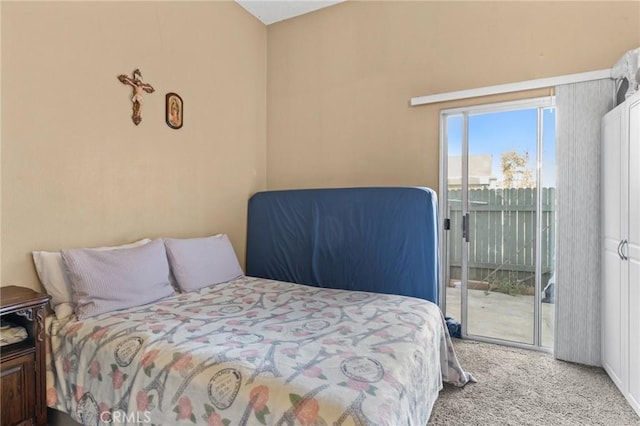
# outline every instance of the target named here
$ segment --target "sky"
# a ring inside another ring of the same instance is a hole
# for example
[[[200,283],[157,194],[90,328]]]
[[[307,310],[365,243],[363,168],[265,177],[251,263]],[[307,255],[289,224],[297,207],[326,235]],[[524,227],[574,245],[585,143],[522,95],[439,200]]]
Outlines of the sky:
[[[493,156],[493,175],[498,178],[499,183],[502,179],[500,157],[503,152],[515,151],[521,154],[528,152],[529,156],[529,167],[535,179],[537,128],[537,108],[469,115],[469,155],[489,154]],[[543,113],[543,150],[542,167],[543,187],[555,186],[555,108],[544,108]],[[462,134],[462,115],[448,117],[448,152],[450,156],[461,156]]]

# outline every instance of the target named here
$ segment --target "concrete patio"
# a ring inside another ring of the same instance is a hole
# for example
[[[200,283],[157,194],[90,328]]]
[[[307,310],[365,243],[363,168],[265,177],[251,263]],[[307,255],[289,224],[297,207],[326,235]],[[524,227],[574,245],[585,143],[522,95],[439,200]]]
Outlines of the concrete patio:
[[[534,296],[522,295],[513,296],[502,293],[494,292],[487,293],[483,290],[468,290],[468,302],[467,333],[470,334],[522,343],[533,344],[534,322]],[[542,303],[542,318],[541,337],[542,345],[549,348],[553,348],[555,304]],[[461,321],[460,299],[461,287],[459,283],[454,287],[447,287],[447,298],[446,315]]]

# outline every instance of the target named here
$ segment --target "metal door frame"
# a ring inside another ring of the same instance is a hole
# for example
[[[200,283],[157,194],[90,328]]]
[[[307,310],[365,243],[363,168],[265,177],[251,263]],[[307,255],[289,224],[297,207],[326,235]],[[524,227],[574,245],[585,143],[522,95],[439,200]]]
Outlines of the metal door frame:
[[[449,279],[449,258],[448,254],[449,240],[449,234],[445,228],[445,219],[448,219],[448,147],[447,118],[458,115],[463,117],[462,132],[462,183],[462,217],[469,213],[468,192],[468,117],[472,115],[527,109],[537,109],[536,180],[536,188],[540,189],[542,181],[541,170],[541,159],[543,148],[543,109],[555,107],[555,95],[545,97],[445,109],[440,111],[440,165],[439,188],[439,225],[440,236],[439,243],[441,264],[439,281],[440,307],[443,313],[448,315],[446,309],[446,290]],[[538,189],[536,200],[536,244],[534,312],[534,333],[533,344],[509,341],[502,339],[473,335],[469,335],[467,331],[468,304],[467,300],[468,272],[468,244],[462,244],[461,299],[461,337],[480,341],[548,352],[552,352],[553,348],[541,347],[541,325],[542,321],[541,308],[541,253],[542,217],[540,213],[542,209],[542,191]]]

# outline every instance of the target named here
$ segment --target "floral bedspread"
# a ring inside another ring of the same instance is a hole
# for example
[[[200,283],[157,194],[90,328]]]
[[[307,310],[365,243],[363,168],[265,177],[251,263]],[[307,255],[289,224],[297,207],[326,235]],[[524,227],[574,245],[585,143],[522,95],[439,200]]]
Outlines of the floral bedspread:
[[[424,300],[399,296],[318,288],[249,277],[244,277],[234,281],[171,297],[152,304],[101,315],[81,322],[74,319],[63,322],[54,320],[49,323],[47,386],[47,402],[50,407],[67,413],[78,422],[90,425],[102,424],[315,425],[426,425],[443,380],[461,386],[471,379],[459,366],[441,313],[437,306]]]

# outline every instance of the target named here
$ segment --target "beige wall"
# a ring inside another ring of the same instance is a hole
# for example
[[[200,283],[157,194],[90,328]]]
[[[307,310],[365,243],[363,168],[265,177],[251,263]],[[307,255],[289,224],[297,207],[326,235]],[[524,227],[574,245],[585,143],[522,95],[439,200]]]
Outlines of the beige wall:
[[[397,2],[368,2],[348,1],[324,10],[268,26],[268,118],[267,181],[269,189],[336,186],[397,185],[424,185],[438,188],[438,111],[453,104],[409,107],[410,97],[610,68],[625,51],[640,45],[640,2]],[[481,103],[520,97],[516,94],[472,101]]]
[[[266,186],[266,27],[233,2],[20,2],[2,2],[2,112],[1,195],[2,285],[20,284],[39,288],[30,256],[32,250],[124,243],[142,237],[174,236],[179,237],[202,236],[220,232],[228,232],[240,258],[244,260],[247,198]],[[129,74],[139,67],[146,81],[155,87],[156,93],[145,95],[141,125],[135,126],[131,119],[131,89],[115,79],[118,74]],[[184,128],[172,131],[164,122],[164,95],[175,91],[184,99]]]
[[[227,231],[240,257],[244,260],[247,198],[255,191],[280,188],[376,185],[438,185],[438,110],[461,102],[409,108],[409,97],[610,67],[625,51],[640,44],[640,6],[637,2],[497,3],[479,2],[349,2],[266,27],[233,2],[0,2],[2,104],[0,168],[1,285],[20,284],[39,288],[30,257],[32,250],[122,243],[145,236],[197,236]],[[145,97],[142,123],[136,127],[131,121],[130,90],[115,79],[119,73],[129,73],[138,66],[157,91]],[[185,100],[184,128],[174,131],[164,124],[164,94],[173,90]],[[480,99],[478,103],[545,94],[540,91]]]

